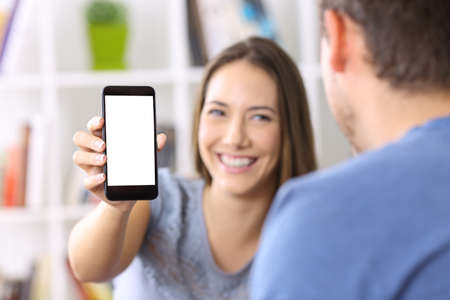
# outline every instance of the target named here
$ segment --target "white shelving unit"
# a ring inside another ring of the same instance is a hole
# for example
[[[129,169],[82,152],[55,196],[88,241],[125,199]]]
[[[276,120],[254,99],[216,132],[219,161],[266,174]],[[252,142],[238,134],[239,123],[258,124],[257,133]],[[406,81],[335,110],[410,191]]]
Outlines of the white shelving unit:
[[[46,205],[39,209],[0,209],[0,238],[6,235],[11,228],[18,228],[27,234],[10,238],[23,247],[29,235],[34,236],[32,243],[40,242],[39,246],[19,255],[27,255],[26,262],[30,262],[33,257],[47,253],[51,254],[51,272],[50,299],[70,299],[68,292],[68,283],[64,274],[67,238],[71,225],[90,210],[93,206],[64,206],[65,181],[72,165],[71,157],[74,149],[71,138],[75,131],[83,128],[88,119],[99,112],[101,88],[108,84],[150,84],[155,86],[159,122],[173,124],[176,131],[176,155],[177,173],[188,176],[193,174],[191,146],[191,128],[194,92],[202,76],[203,68],[190,67],[188,50],[186,20],[184,0],[157,1],[131,0],[127,2],[131,7],[129,16],[135,20],[131,29],[140,30],[141,35],[133,37],[130,47],[130,69],[123,71],[91,72],[88,67],[87,42],[84,36],[82,9],[88,0],[65,1],[49,0],[25,0],[35,2],[38,9],[36,16],[38,62],[35,66],[15,74],[8,74],[0,77],[0,99],[19,93],[19,98],[26,98],[16,111],[31,109],[42,113],[50,124],[50,137],[46,162]],[[266,0],[266,5],[280,32],[282,45],[291,56],[297,60],[307,88],[315,133],[319,158],[325,166],[345,157],[350,153],[347,146],[339,136],[336,140],[334,128],[331,141],[337,141],[333,149],[329,149],[330,136],[324,131],[330,128],[322,91],[318,53],[318,18],[314,0]],[[0,248],[0,272],[9,266],[14,271],[15,265],[8,265],[8,260]],[[0,119],[11,113],[3,109],[9,105],[1,101]],[[328,159],[329,153],[337,153],[341,156]],[[24,267],[20,267],[19,275],[24,272]],[[154,54],[156,60],[148,62]],[[148,32],[147,38],[139,38]],[[6,134],[2,130],[0,138]],[[29,100],[30,94],[34,100]],[[15,261],[22,261],[16,257]]]

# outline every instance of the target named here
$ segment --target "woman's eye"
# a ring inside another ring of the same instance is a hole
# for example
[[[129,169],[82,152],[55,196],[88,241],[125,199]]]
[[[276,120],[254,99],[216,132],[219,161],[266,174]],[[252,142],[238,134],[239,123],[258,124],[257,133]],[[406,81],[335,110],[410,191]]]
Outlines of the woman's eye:
[[[210,115],[217,116],[223,116],[225,115],[224,111],[217,109],[212,109],[208,111],[209,116]]]
[[[271,121],[271,118],[269,116],[263,115],[256,115],[252,116],[253,121],[254,120],[261,121],[267,121],[265,122]]]

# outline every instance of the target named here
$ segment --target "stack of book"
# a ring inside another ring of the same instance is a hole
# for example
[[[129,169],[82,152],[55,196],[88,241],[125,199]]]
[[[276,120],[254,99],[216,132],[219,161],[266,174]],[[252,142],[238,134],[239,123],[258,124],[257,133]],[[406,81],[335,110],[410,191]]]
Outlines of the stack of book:
[[[5,276],[0,273],[0,300],[46,300],[50,299],[50,289],[51,283],[50,278],[50,256],[44,256],[36,261],[30,271],[26,278],[14,278]],[[67,275],[69,287],[68,300],[112,300],[112,286],[110,282],[98,283],[83,283],[76,279],[67,260]]]
[[[68,259],[67,258],[66,263],[70,277],[70,281],[71,285],[75,287],[74,297],[76,295],[76,299],[83,300],[112,300],[112,286],[110,282],[96,283],[84,283],[79,281],[75,276],[70,266]]]
[[[40,207],[45,205],[44,196],[45,191],[44,187],[45,165],[48,139],[47,135],[48,131],[48,127],[44,118],[40,115],[36,115],[23,122],[16,134],[16,141],[0,150],[0,207]]]
[[[40,300],[49,299],[49,273],[50,269],[48,257],[44,257],[34,264],[28,275],[24,278],[19,278],[11,277],[0,274],[0,300]]]
[[[250,36],[260,36],[276,40],[275,27],[271,19],[266,11],[264,3],[260,0],[229,0],[225,1],[217,0],[186,0],[189,41],[190,52],[192,65],[197,66],[203,65],[225,48],[237,42]]]
[[[20,58],[24,51],[27,51],[24,46],[27,40],[28,32],[33,25],[31,21],[35,10],[34,5],[36,4],[35,0],[4,0],[0,2],[0,73],[12,73],[17,71],[17,67],[20,62]]]

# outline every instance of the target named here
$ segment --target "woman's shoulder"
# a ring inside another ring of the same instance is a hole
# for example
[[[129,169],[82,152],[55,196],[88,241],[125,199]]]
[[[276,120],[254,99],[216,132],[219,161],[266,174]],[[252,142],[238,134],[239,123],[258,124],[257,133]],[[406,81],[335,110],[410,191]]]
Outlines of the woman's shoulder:
[[[160,223],[178,224],[184,222],[183,217],[188,217],[190,211],[196,207],[201,201],[203,191],[204,183],[203,179],[191,179],[176,175],[166,168],[162,168],[158,170],[158,197],[154,200],[151,201],[151,217],[149,227],[149,229],[166,225]]]
[[[203,189],[204,181],[200,178],[188,178],[184,177],[174,174],[167,168],[162,168],[158,170],[158,177],[159,193],[160,197],[164,198],[169,196],[182,197],[189,197],[196,196],[199,191]]]

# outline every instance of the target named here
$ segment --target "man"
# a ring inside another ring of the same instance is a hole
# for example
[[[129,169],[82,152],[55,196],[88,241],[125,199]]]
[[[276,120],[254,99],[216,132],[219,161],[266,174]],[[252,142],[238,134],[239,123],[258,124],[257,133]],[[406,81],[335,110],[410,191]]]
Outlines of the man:
[[[450,299],[450,0],[323,0],[321,4],[322,34],[322,70],[329,104],[341,128],[359,155],[345,164],[291,181],[279,191],[264,227],[260,248],[254,263],[250,286],[252,299],[259,300],[300,299],[359,299]]]

